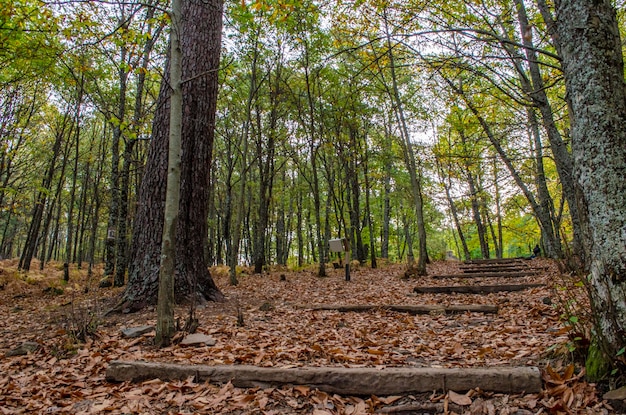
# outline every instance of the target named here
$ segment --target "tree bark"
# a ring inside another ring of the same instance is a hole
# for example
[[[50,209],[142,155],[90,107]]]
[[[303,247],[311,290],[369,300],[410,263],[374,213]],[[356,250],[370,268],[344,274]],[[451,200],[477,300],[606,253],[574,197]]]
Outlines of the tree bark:
[[[215,301],[223,299],[223,295],[216,286],[208,270],[204,253],[208,231],[207,218],[212,147],[213,143],[218,86],[218,72],[221,43],[222,12],[223,4],[220,0],[204,2],[196,0],[183,3],[181,39],[182,50],[183,130],[182,140],[180,210],[176,233],[176,275],[175,294],[177,301],[196,296]],[[157,106],[146,170],[141,184],[129,266],[129,282],[122,296],[121,309],[134,311],[156,302],[163,226],[169,119],[169,87],[167,77],[162,83]]]
[[[176,229],[179,217],[181,166],[181,151],[183,106],[182,83],[181,17],[182,0],[172,0],[172,8],[170,14],[171,21],[170,44],[170,113],[169,124],[166,190],[164,212],[164,219],[160,261],[155,344],[160,347],[165,347],[169,345],[176,329],[174,318],[175,294],[174,284],[175,280],[176,255],[176,244],[177,240]]]
[[[582,198],[579,202],[579,212],[582,216],[585,249],[589,254],[590,274],[587,279],[595,319],[599,345],[608,362],[616,362],[619,351],[626,347],[626,229],[624,225],[626,221],[626,182],[623,177],[626,172],[626,94],[624,86],[624,72],[620,37],[615,10],[609,0],[592,2],[583,0],[556,1],[556,22],[565,81],[570,104],[572,147],[576,183],[582,191]]]

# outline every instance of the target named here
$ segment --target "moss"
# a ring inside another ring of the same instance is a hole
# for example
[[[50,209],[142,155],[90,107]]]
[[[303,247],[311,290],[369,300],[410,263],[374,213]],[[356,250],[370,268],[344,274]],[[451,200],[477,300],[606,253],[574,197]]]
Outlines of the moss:
[[[608,376],[611,366],[611,362],[602,351],[597,341],[593,341],[589,348],[585,364],[587,379],[591,382],[597,382]]]

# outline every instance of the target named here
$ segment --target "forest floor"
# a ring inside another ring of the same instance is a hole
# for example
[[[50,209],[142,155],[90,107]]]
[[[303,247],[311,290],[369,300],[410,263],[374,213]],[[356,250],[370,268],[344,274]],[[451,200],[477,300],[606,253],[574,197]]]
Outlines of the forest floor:
[[[154,330],[135,338],[123,338],[121,329],[156,324],[154,307],[141,313],[104,315],[121,292],[121,288],[97,288],[101,269],[88,279],[85,270],[72,269],[70,283],[62,282],[62,264],[49,264],[43,272],[34,261],[30,273],[17,272],[17,260],[0,262],[0,314],[5,322],[0,330],[0,414],[32,413],[87,414],[105,413],[118,414],[349,414],[382,413],[550,414],[567,413],[604,414],[614,413],[594,384],[587,383],[579,367],[571,364],[576,350],[572,333],[580,324],[575,315],[586,307],[584,292],[574,280],[559,273],[556,263],[536,258],[531,265],[543,267],[539,275],[518,279],[514,283],[538,283],[546,285],[517,292],[482,294],[413,294],[415,286],[477,284],[468,280],[440,280],[429,277],[402,279],[406,266],[384,263],[376,269],[361,267],[352,270],[350,283],[344,280],[344,270],[329,270],[327,278],[316,277],[313,270],[276,270],[260,275],[241,273],[238,286],[229,286],[226,268],[211,269],[215,280],[227,299],[224,303],[207,303],[197,308],[198,332],[210,335],[216,342],[215,346],[185,347],[178,344],[160,350],[153,346]],[[253,365],[263,367],[430,367],[437,368],[515,366],[535,366],[541,368],[544,387],[542,393],[510,395],[474,390],[388,396],[341,396],[298,385],[242,389],[229,384],[193,383],[193,379],[165,382],[157,379],[138,383],[108,383],[105,378],[106,365],[113,360],[140,360],[215,365]],[[309,308],[316,304],[357,305],[493,304],[499,307],[497,314],[472,313],[411,315],[382,308],[364,312],[315,311]],[[457,273],[459,262],[437,262],[429,265],[429,275]],[[23,355],[10,356],[24,342],[37,342],[38,349]],[[188,307],[179,307],[176,314],[183,322],[189,314]],[[512,284],[511,279],[490,279],[489,284]]]

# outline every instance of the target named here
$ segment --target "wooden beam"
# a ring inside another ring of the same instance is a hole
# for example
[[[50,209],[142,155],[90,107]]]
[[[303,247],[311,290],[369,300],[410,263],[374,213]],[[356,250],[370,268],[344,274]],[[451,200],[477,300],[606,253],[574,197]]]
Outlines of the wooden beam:
[[[461,272],[466,273],[494,272],[517,272],[534,271],[527,267],[512,266],[510,267],[499,267],[492,266],[488,267],[484,267],[468,268],[462,267],[460,268]]]
[[[463,286],[437,286],[415,287],[413,291],[417,293],[470,293],[477,294],[501,292],[506,292],[521,291],[527,289],[546,286],[543,284],[517,284],[515,285],[483,285],[477,286],[473,285],[471,286],[467,285]]]
[[[530,270],[522,272],[493,272],[471,273],[454,274],[432,275],[431,277],[435,279],[460,278],[501,278],[518,278],[522,277],[535,276],[541,273],[540,272]]]
[[[503,258],[497,259],[481,259],[467,260],[462,263],[467,264],[498,264],[519,263],[524,263],[525,259],[515,258]]]
[[[106,370],[106,379],[110,382],[138,382],[158,378],[164,381],[181,380],[193,377],[196,382],[210,381],[216,383],[232,382],[235,387],[246,388],[266,388],[284,385],[305,385],[330,393],[365,396],[375,395],[380,396],[450,390],[461,392],[476,388],[486,391],[505,393],[536,393],[541,391],[542,383],[539,369],[535,367],[431,368],[399,367],[382,368],[308,367],[288,368],[235,365],[210,366],[206,365],[192,365],[139,361],[111,361]]]
[[[442,313],[460,313],[467,312],[494,313],[498,313],[498,306],[494,305],[474,304],[461,304],[457,305],[450,305],[446,306],[442,305],[325,305],[303,306],[301,308],[317,311],[361,312],[367,312],[377,310],[386,310],[398,312],[403,312],[416,315],[419,314]]]

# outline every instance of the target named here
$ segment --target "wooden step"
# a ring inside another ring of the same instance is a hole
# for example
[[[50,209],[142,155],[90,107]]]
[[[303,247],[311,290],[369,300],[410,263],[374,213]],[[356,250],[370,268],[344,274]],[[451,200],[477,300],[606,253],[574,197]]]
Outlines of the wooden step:
[[[517,266],[513,267],[499,267],[477,268],[460,268],[461,272],[466,273],[470,273],[493,272],[524,272],[530,269],[527,267],[522,267]]]
[[[320,305],[304,306],[300,307],[314,311],[327,311],[350,312],[368,312],[378,310],[386,310],[398,312],[403,312],[415,315],[419,314],[442,313],[448,314],[469,312],[490,313],[498,313],[498,306],[485,304],[466,304],[450,305],[446,306],[437,304],[433,305],[426,305]]]
[[[545,286],[545,284],[518,284],[514,285],[483,285],[475,286],[477,285],[468,286],[470,285],[460,286],[437,286],[415,287],[413,291],[417,293],[466,293],[479,294],[501,292],[507,292],[520,291],[532,288],[541,287]]]
[[[460,278],[517,278],[533,276],[540,274],[540,272],[529,270],[528,271],[518,272],[493,272],[473,273],[451,274],[434,275],[430,278],[437,279]]]
[[[467,260],[462,263],[466,264],[501,264],[520,263],[524,263],[526,260],[518,258],[496,258],[492,259],[479,259]]]
[[[189,365],[170,363],[138,361],[111,361],[106,370],[106,380],[110,382],[139,382],[158,378],[164,381],[185,380],[192,378],[196,382],[231,383],[237,388],[266,388],[287,385],[306,385],[329,393],[364,396],[381,396],[451,390],[459,392],[475,389],[492,392],[509,393],[539,393],[542,389],[541,371],[536,367],[490,367],[466,368],[389,367],[385,368],[372,367],[358,368],[332,367],[259,367],[243,365]]]

